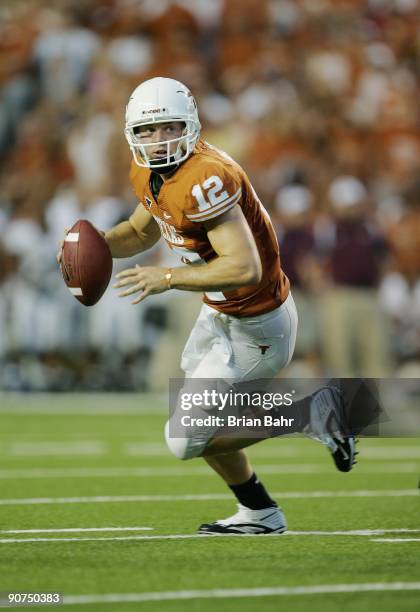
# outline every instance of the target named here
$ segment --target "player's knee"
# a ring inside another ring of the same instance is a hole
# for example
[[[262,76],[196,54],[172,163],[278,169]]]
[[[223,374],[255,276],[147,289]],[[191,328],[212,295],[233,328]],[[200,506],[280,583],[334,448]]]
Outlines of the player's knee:
[[[200,448],[196,453],[190,439],[186,437],[171,437],[169,431],[169,421],[166,422],[165,429],[165,437],[166,443],[169,449],[174,456],[181,460],[187,460],[195,457],[199,454]]]
[[[186,460],[191,458],[188,453],[188,439],[184,438],[166,438],[166,442],[169,449],[173,455],[177,458],[181,460]]]

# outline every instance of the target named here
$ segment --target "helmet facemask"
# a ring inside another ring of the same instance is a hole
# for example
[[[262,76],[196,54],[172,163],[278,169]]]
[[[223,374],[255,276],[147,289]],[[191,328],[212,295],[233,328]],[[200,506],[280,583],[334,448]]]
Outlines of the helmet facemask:
[[[125,134],[128,142],[135,162],[138,166],[152,169],[162,173],[172,170],[190,156],[195,146],[199,133],[194,122],[180,118],[165,118],[139,123],[132,125],[126,125]],[[159,123],[170,123],[179,121],[185,125],[181,135],[176,138],[155,142],[142,142],[138,128],[148,125],[155,125]],[[158,147],[165,150],[166,154],[162,154],[154,157],[153,152]]]

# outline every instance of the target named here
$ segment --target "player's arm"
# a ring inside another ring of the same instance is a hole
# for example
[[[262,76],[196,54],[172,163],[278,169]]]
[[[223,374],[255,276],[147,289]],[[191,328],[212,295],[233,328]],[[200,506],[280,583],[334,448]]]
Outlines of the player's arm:
[[[116,288],[131,286],[118,295],[123,297],[142,292],[132,303],[136,304],[143,300],[147,295],[164,291],[170,288],[192,291],[227,291],[258,283],[261,278],[262,271],[260,257],[252,234],[242,211],[238,205],[212,220],[206,222],[206,229],[209,240],[217,256],[208,264],[185,266],[171,269],[170,282],[167,277],[168,271],[162,268],[150,267],[138,267],[125,270],[117,274],[118,282],[113,286]]]
[[[129,219],[118,224],[106,232],[101,231],[110,249],[113,258],[121,258],[130,257],[138,253],[146,250],[152,247],[159,239],[161,235],[158,225],[150,214],[139,204],[136,209]],[[61,263],[64,240],[60,240],[59,249],[56,256],[58,263]],[[67,234],[69,230],[67,228],[64,233]]]
[[[172,270],[171,287],[179,289],[193,291],[210,291],[214,290],[227,291],[258,283],[262,273],[260,257],[252,233],[240,207],[236,206],[222,215],[205,223],[208,238],[217,256],[210,263],[201,265],[180,267]]]
[[[159,239],[161,235],[158,225],[151,215],[144,209],[142,205],[138,205],[134,212],[129,219],[120,223],[105,233],[105,239],[109,247],[114,258],[122,258],[129,257],[146,250],[152,247]]]

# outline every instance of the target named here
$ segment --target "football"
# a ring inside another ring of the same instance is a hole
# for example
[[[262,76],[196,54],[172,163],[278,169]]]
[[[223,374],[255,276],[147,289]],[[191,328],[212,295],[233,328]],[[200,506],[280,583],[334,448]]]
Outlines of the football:
[[[72,295],[80,302],[86,306],[91,306],[97,303],[104,293],[110,281],[113,263],[111,252],[102,234],[87,220],[78,220],[65,236],[60,267],[64,281]]]

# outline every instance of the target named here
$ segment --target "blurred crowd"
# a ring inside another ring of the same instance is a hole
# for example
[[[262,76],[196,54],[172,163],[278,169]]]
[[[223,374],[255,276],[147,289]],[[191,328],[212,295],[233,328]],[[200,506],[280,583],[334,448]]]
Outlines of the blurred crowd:
[[[231,154],[246,170],[277,228],[284,270],[290,276],[300,318],[296,356],[287,374],[294,376],[420,376],[420,5],[418,0],[8,0],[2,0],[0,14],[0,389],[25,390],[115,389],[165,389],[169,376],[180,376],[178,357],[200,303],[197,295],[174,291],[152,297],[137,307],[117,298],[111,287],[96,307],[85,308],[70,296],[61,279],[54,254],[64,229],[83,217],[105,230],[126,217],[136,205],[128,179],[130,155],[123,133],[125,105],[132,90],[144,79],[160,75],[179,79],[189,86],[197,99],[205,139]],[[174,261],[165,245],[159,245],[134,261],[166,265]],[[130,261],[115,261],[115,271],[130,265]]]

